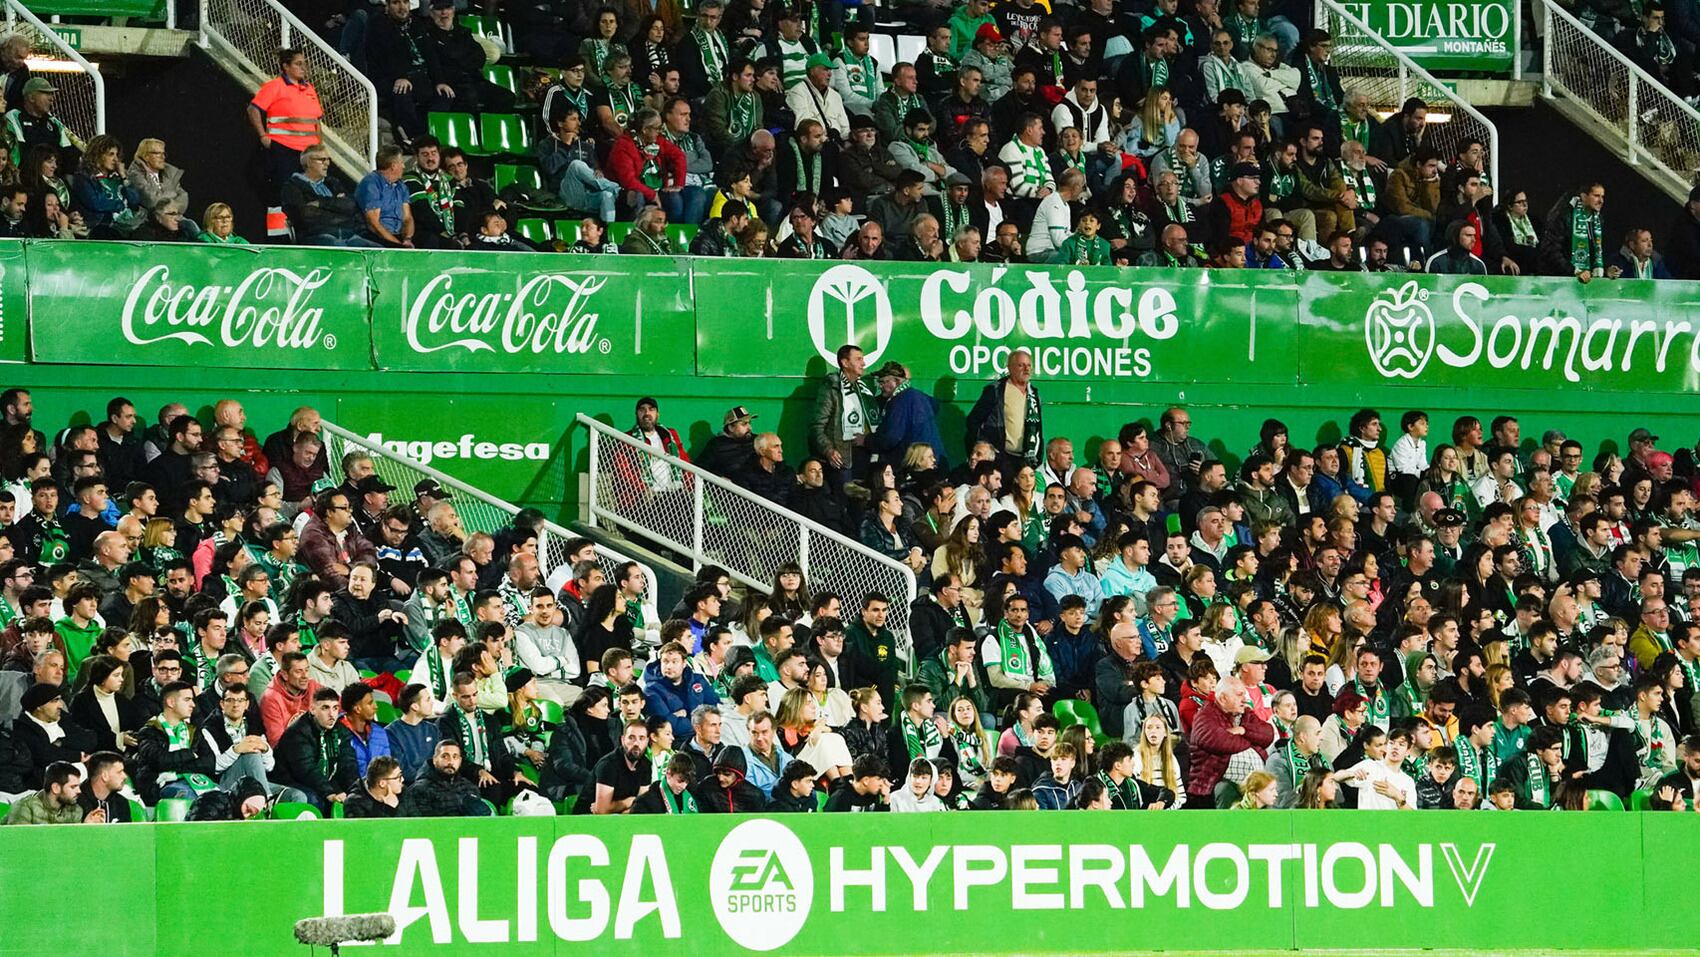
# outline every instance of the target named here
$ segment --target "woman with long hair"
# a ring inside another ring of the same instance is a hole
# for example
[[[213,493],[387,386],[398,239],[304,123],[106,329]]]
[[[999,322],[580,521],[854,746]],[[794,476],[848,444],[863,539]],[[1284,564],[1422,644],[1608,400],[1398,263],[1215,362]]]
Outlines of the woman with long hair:
[[[1460,510],[1467,516],[1474,516],[1479,510],[1475,499],[1462,475],[1462,463],[1455,445],[1441,444],[1434,449],[1430,465],[1423,473],[1418,483],[1417,498],[1431,491],[1440,496],[1445,507]]]
[[[132,610],[128,625],[129,632],[138,636],[150,636],[156,634],[158,629],[162,627],[169,628],[171,623],[171,611],[164,598],[157,596],[147,596],[136,602]]]
[[[1312,606],[1306,614],[1302,628],[1308,639],[1308,653],[1329,655],[1343,631],[1343,618],[1341,610],[1338,606],[1328,603],[1319,603]]]
[[[857,758],[870,754],[879,756],[883,761],[888,753],[888,725],[885,707],[877,689],[872,687],[854,689],[849,693],[854,713],[853,719],[839,730],[852,757]]]
[[[1017,472],[1006,495],[998,501],[995,507],[1013,513],[1019,525],[1021,542],[1028,547],[1029,554],[1036,554],[1044,536],[1045,520],[1042,502],[1043,490],[1039,488],[1036,469],[1029,465],[1023,465]]]
[[[1301,783],[1295,807],[1299,809],[1328,809],[1333,807],[1338,795],[1338,784],[1332,772],[1325,766],[1313,766],[1305,775]]]
[[[1619,484],[1625,470],[1625,464],[1617,454],[1607,451],[1602,451],[1597,455],[1592,464],[1592,471],[1600,475],[1604,483],[1608,486],[1614,486]]]
[[[824,661],[811,657],[809,661],[809,678],[807,686],[809,692],[814,698],[828,726],[835,729],[845,726],[855,717],[854,705],[850,697],[843,689],[832,686],[828,669]]]
[[[74,722],[93,733],[95,750],[126,752],[135,746],[135,734],[152,716],[145,713],[143,707],[121,692],[130,668],[122,661],[108,654],[94,654],[85,660],[78,676],[85,686],[71,702],[70,715]]]
[[[585,615],[575,640],[582,661],[589,667],[598,667],[603,653],[612,648],[621,648],[629,651],[633,649],[634,633],[630,619],[625,613],[624,603],[618,598],[619,586],[608,582],[592,591],[586,604]]]
[[[1338,694],[1342,688],[1356,680],[1356,652],[1363,636],[1340,634],[1327,651],[1328,665],[1325,674],[1325,681],[1330,694]]]
[[[1261,454],[1269,458],[1275,465],[1277,473],[1284,468],[1286,457],[1291,447],[1288,427],[1278,419],[1270,418],[1264,421],[1259,431],[1260,438],[1258,443],[1250,450],[1250,454]]]
[[[1138,738],[1133,747],[1134,776],[1147,784],[1170,789],[1176,795],[1173,807],[1178,808],[1184,805],[1186,797],[1185,783],[1175,751],[1175,737],[1166,719],[1161,714],[1150,714],[1141,724]]]
[[[1034,743],[1034,722],[1044,711],[1043,699],[1039,696],[1030,692],[1020,692],[1006,709],[1005,716],[1008,726],[999,738],[997,750],[999,755],[1012,755],[1021,747],[1032,747]]]
[[[614,749],[608,725],[611,710],[609,689],[602,686],[590,686],[568,709],[563,722],[553,730],[547,750],[545,764],[540,769],[540,789],[552,800],[559,801],[578,795],[586,784],[593,779],[593,768],[601,756]]]
[[[1250,773],[1241,784],[1242,797],[1230,807],[1235,810],[1257,810],[1273,808],[1278,798],[1278,785],[1274,775],[1262,770],[1255,770]]]
[[[951,700],[946,711],[949,742],[955,749],[957,757],[957,775],[962,791],[977,792],[985,780],[994,757],[994,742],[981,721],[975,701],[965,696],[960,696]]]
[[[1174,98],[1167,86],[1158,85],[1148,88],[1140,112],[1131,118],[1121,145],[1123,153],[1130,153],[1148,161],[1175,144],[1180,133],[1180,123],[1174,107]]]
[[[1077,765],[1082,776],[1087,776],[1097,772],[1096,742],[1089,730],[1083,724],[1074,724],[1062,730],[1059,735],[1059,742],[1070,744],[1075,750]]]
[[[876,492],[875,507],[870,510],[861,527],[861,543],[895,561],[908,564],[917,571],[924,567],[925,557],[916,543],[908,523],[903,520],[905,506],[900,492],[896,488],[888,487]]]
[[[1118,624],[1137,624],[1138,617],[1131,595],[1117,595],[1105,599],[1100,606],[1099,614],[1096,623],[1096,631],[1103,647],[1108,648],[1112,633]]]
[[[664,72],[672,65],[672,39],[668,34],[668,24],[663,17],[653,13],[646,16],[640,21],[632,42],[632,79],[639,87],[647,92],[660,91]]]
[[[984,603],[984,593],[980,585],[980,572],[984,559],[981,547],[982,522],[977,515],[969,514],[956,522],[947,538],[933,553],[931,571],[934,578],[947,574],[956,574],[961,580],[960,592],[971,623],[976,624],[980,621],[980,611]]]
[[[807,688],[793,688],[786,692],[779,704],[775,718],[779,745],[794,757],[807,762],[821,771],[823,777],[830,782],[849,774],[853,760],[844,738],[830,729],[815,698]]]
[[[1199,617],[1204,639],[1203,649],[1212,659],[1220,675],[1230,675],[1234,670],[1234,658],[1245,644],[1239,633],[1239,616],[1236,606],[1227,601],[1217,601],[1205,607]]]
[[[503,726],[504,730],[503,741],[508,750],[516,759],[529,761],[534,769],[539,770],[547,763],[548,738],[541,709],[537,704],[539,690],[531,670],[522,667],[505,676],[508,706]]]
[[[71,182],[72,208],[81,214],[95,238],[116,238],[131,231],[143,217],[139,194],[126,183],[123,162],[123,145],[117,137],[102,133],[90,139],[83,153],[79,167]]]
[[[1484,681],[1490,703],[1496,712],[1502,711],[1501,694],[1515,685],[1515,677],[1510,665],[1502,663],[1486,665]]]
[[[176,547],[177,533],[176,523],[171,519],[157,517],[148,520],[144,528],[144,534],[140,555],[142,560],[153,567],[163,581],[165,574],[165,565],[184,556]]]
[[[809,613],[811,600],[810,593],[804,574],[799,564],[795,562],[784,562],[775,571],[768,601],[774,611],[786,620],[795,621]]]
[[[1193,563],[1182,577],[1182,584],[1179,592],[1181,618],[1201,618],[1205,609],[1216,599],[1218,584],[1215,571],[1209,566],[1202,563]]]

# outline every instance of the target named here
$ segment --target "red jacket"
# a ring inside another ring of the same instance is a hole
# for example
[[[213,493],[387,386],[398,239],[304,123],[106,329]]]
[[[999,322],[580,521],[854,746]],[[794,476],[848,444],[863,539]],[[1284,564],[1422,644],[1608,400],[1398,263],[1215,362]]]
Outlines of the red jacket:
[[[650,203],[659,203],[657,193],[642,182],[641,174],[644,163],[641,149],[629,133],[614,142],[607,164],[607,171],[611,179],[624,188],[638,192]],[[686,174],[686,160],[681,150],[664,137],[658,140],[660,169],[664,186],[683,186]]]
[[[1189,735],[1190,755],[1187,790],[1191,795],[1210,795],[1221,780],[1233,755],[1249,748],[1256,751],[1260,766],[1275,738],[1273,727],[1248,710],[1241,715],[1239,723],[1244,730],[1244,735],[1233,735],[1229,729],[1235,726],[1235,720],[1213,699],[1198,709]]]
[[[283,673],[275,674],[269,686],[260,698],[260,708],[267,741],[275,747],[290,723],[297,717],[308,712],[313,696],[319,688],[318,684],[310,680],[307,689],[297,696],[285,681]]]
[[[1263,204],[1257,196],[1244,201],[1239,199],[1228,189],[1218,194],[1211,207],[1210,225],[1213,235],[1218,242],[1224,242],[1229,236],[1243,244],[1252,242],[1257,226],[1263,221]]]
[[[333,590],[340,590],[347,585],[347,568],[360,561],[376,562],[376,548],[351,524],[347,527],[340,548],[335,536],[322,519],[316,516],[301,530],[297,558],[329,585]],[[342,570],[336,570],[335,565],[345,566]]]

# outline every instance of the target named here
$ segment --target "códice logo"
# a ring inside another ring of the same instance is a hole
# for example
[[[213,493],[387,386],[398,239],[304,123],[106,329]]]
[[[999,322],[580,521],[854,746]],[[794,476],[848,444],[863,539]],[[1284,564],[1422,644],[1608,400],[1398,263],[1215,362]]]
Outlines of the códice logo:
[[[1413,379],[1420,375],[1434,351],[1436,343],[1436,322],[1426,302],[1428,291],[1418,289],[1418,282],[1413,279],[1399,288],[1380,292],[1365,311],[1366,346],[1372,364],[1383,377]]]
[[[709,883],[709,893],[714,913],[723,930],[738,945],[754,951],[772,951],[789,943],[802,928],[809,915],[814,889],[812,865],[806,849],[790,829],[776,821],[761,819],[741,823],[724,837],[712,860]]]
[[[862,347],[870,369],[889,344],[893,327],[892,308],[885,286],[871,273],[860,265],[845,263],[827,269],[815,281],[807,302],[807,318],[810,335],[818,353],[831,365],[835,364],[838,347],[853,342]],[[862,333],[869,332],[864,312],[872,311],[872,343]]]

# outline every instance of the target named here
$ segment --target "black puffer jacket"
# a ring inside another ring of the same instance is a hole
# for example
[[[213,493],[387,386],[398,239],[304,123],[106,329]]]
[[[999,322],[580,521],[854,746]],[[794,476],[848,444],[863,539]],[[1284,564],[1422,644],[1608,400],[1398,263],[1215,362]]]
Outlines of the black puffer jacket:
[[[426,765],[418,779],[403,792],[400,805],[400,817],[442,817],[479,816],[483,810],[476,785],[465,777],[445,775],[433,765]]]

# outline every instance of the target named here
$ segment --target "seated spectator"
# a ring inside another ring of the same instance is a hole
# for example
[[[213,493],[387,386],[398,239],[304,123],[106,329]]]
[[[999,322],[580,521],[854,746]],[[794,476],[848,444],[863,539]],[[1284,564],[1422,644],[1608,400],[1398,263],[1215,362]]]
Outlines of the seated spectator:
[[[616,205],[620,192],[619,185],[601,175],[596,156],[596,143],[581,134],[584,116],[575,106],[569,104],[559,112],[550,136],[539,139],[534,147],[545,182],[570,210],[596,212],[604,222],[613,221],[617,214]]]
[[[448,96],[454,109],[469,113],[492,112],[496,113],[511,112],[515,104],[514,93],[486,79],[483,71],[487,62],[485,50],[468,28],[457,22],[456,4],[451,0],[430,0],[427,24],[423,25],[424,46],[432,47],[438,67],[438,79],[450,89]]]
[[[408,785],[398,806],[399,817],[453,817],[488,816],[489,810],[480,799],[478,787],[462,770],[464,752],[459,740],[445,736],[437,742],[428,765],[414,782]]]
[[[398,143],[404,149],[411,149],[413,137],[425,134],[427,113],[451,108],[455,95],[437,57],[438,47],[426,38],[427,26],[423,18],[414,16],[410,0],[384,0],[384,15],[369,17],[365,38],[366,72],[378,92],[380,111],[390,119]]]
[[[282,206],[299,244],[313,245],[377,247],[381,244],[362,236],[363,220],[359,205],[345,184],[332,174],[330,152],[320,144],[306,148],[299,153],[301,169],[282,184]],[[209,216],[209,230],[213,229]]]
[[[106,823],[92,812],[86,814],[80,804],[83,776],[77,765],[69,762],[57,761],[48,766],[36,780],[44,782],[40,789],[29,794],[11,806],[4,820],[5,825],[22,825]]]
[[[355,192],[356,207],[362,218],[362,237],[372,245],[394,248],[414,248],[413,239],[415,227],[409,200],[409,192],[402,182],[405,172],[402,149],[393,146],[379,149],[375,170],[362,179]],[[398,4],[404,0],[391,0]]]
[[[90,140],[78,170],[71,182],[72,210],[80,213],[95,238],[116,238],[128,235],[142,220],[145,215],[139,196],[126,182],[122,164],[122,144],[115,136],[101,135]]]
[[[629,255],[647,255],[666,256],[675,255],[677,251],[673,246],[672,241],[667,232],[667,215],[661,207],[650,205],[640,209],[625,242],[620,247],[619,252]]]
[[[623,51],[616,51],[608,57],[599,91],[592,97],[591,116],[593,131],[606,142],[615,142],[636,129],[634,121],[638,112],[645,108],[641,89],[631,81],[631,57]],[[596,76],[592,75],[591,85],[596,87]]]
[[[664,212],[669,204],[682,208],[682,199],[677,197],[684,185],[686,173],[685,157],[678,147],[662,136],[664,125],[659,113],[644,108],[631,116],[631,131],[615,140],[608,159],[608,175],[625,191],[624,198],[629,208],[639,209],[646,205],[659,205]]]
[[[213,203],[207,207],[203,215],[203,229],[196,237],[197,241],[209,244],[238,245],[249,245],[247,240],[234,232],[234,213],[230,206],[224,203]]]
[[[833,69],[831,60],[826,54],[817,52],[808,56],[804,65],[804,73],[799,82],[788,83],[785,101],[796,121],[793,128],[800,131],[802,123],[812,120],[820,124],[832,140],[841,141],[850,134],[850,120],[839,92],[832,84]],[[782,26],[787,22],[782,18]]]
[[[131,240],[146,242],[198,242],[199,232],[190,221],[186,220],[177,199],[160,200],[158,205],[152,208],[147,219],[139,224],[130,235]]]
[[[338,692],[329,688],[321,688],[314,693],[310,711],[292,722],[279,741],[277,747],[277,765],[273,775],[277,783],[296,788],[307,795],[309,801],[328,813],[332,804],[342,803],[351,788],[358,786],[360,777],[355,753],[350,744],[348,730],[339,723],[340,697]]]
[[[708,215],[708,187],[713,184],[716,167],[715,158],[703,136],[692,131],[693,108],[691,102],[674,94],[668,97],[660,110],[664,124],[663,137],[679,149],[685,158],[685,176],[682,187],[676,195],[676,209],[669,210],[670,220],[691,225],[700,225]]]
[[[567,251],[580,254],[618,254],[622,248],[607,238],[607,228],[604,221],[592,215],[581,220],[579,224],[579,237]]]
[[[723,160],[749,141],[753,133],[768,128],[763,115],[763,101],[755,91],[756,67],[750,60],[738,56],[725,66],[724,78],[716,77],[717,82],[707,95],[704,108],[707,120],[707,137],[712,152]]]
[[[508,221],[504,214],[491,208],[478,215],[477,220],[480,224],[478,231],[471,236],[469,248],[475,251],[502,252],[537,252],[535,248],[510,233]]]
[[[1652,232],[1644,228],[1632,228],[1627,233],[1623,244],[1617,254],[1607,262],[1608,271],[1615,268],[1620,278],[1645,279],[1669,279],[1673,278],[1666,266],[1662,255],[1654,249]]]
[[[343,803],[345,818],[392,818],[400,815],[400,795],[404,789],[404,774],[397,760],[387,754],[373,759],[367,766],[363,781],[351,789]]]
[[[189,196],[182,186],[183,170],[166,162],[165,142],[154,137],[141,140],[128,169],[126,182],[139,197],[140,206],[147,209],[155,209],[162,200],[176,200],[181,210],[189,208]]]
[[[1075,231],[1071,204],[1084,199],[1085,175],[1077,169],[1067,169],[1059,179],[1055,190],[1046,192],[1040,200],[1028,237],[1026,251],[1030,261],[1054,261],[1056,253]]]

